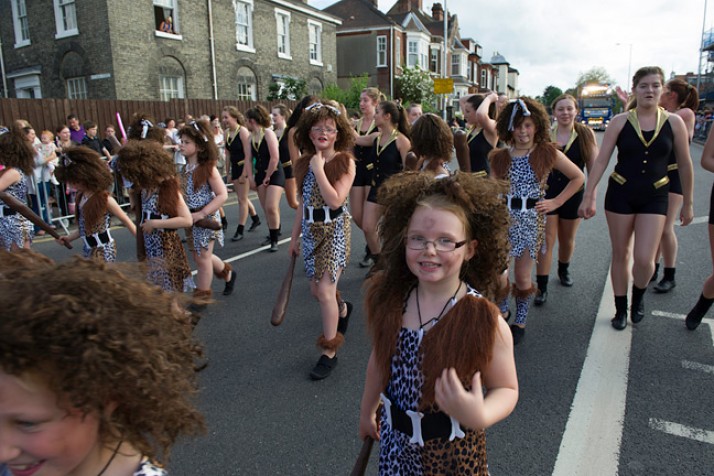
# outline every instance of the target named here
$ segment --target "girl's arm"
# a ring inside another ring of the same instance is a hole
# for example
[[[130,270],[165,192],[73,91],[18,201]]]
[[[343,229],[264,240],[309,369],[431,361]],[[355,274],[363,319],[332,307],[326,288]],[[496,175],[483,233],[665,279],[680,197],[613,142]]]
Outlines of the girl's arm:
[[[676,111],[675,114],[682,118],[686,127],[687,131],[687,137],[689,142],[693,139],[695,124],[696,120],[694,112],[688,108],[683,108]]]
[[[599,150],[594,132],[588,128],[588,133],[592,135],[592,145],[589,152],[590,159],[585,163],[586,168],[588,172],[588,180],[592,172],[596,157],[597,157]]]
[[[251,134],[245,127],[240,127],[239,136],[243,146],[244,152],[244,163],[243,174],[238,179],[249,180],[251,187],[254,188],[254,178],[252,164],[252,156]]]
[[[595,209],[596,193],[597,186],[608,165],[619,135],[627,119],[627,114],[622,113],[614,117],[606,130],[601,147],[588,176],[588,182],[585,189],[583,200],[578,213],[582,217],[587,219],[593,217],[596,211]]]
[[[288,129],[288,135],[286,139],[288,142],[288,148],[291,161],[294,167],[301,154],[297,144],[295,142],[294,138],[295,132],[295,128]]]
[[[333,209],[340,207],[345,201],[351,188],[356,172],[356,168],[353,160],[350,160],[348,172],[339,179],[334,185],[330,183],[324,171],[325,159],[320,150],[311,158],[311,166],[317,182],[321,194],[327,206]]]
[[[584,175],[582,171],[560,151],[557,151],[556,161],[553,167],[567,177],[569,181],[566,187],[555,197],[551,199],[545,199],[538,202],[535,208],[540,214],[545,214],[560,207],[581,188],[584,182]]]
[[[69,234],[65,236],[60,236],[60,238],[55,239],[55,241],[58,245],[62,246],[66,246],[66,243],[70,243],[80,237],[80,233],[78,228],[76,230]]]
[[[669,120],[674,133],[674,150],[677,162],[678,170],[682,186],[683,196],[683,203],[680,215],[680,219],[683,226],[689,225],[693,218],[693,169],[688,139],[688,133],[687,128],[683,120],[676,115],[670,115]]]
[[[4,173],[0,174],[0,191],[4,191],[12,185],[16,183],[21,180],[21,175],[17,170],[13,168],[8,168],[10,169],[5,169]]]
[[[491,92],[488,96],[486,96],[477,109],[475,114],[478,124],[480,124],[487,140],[492,146],[496,146],[498,139],[497,128],[497,122],[489,116],[489,111],[491,104],[495,104],[498,100],[498,96],[495,92]]]
[[[396,141],[397,143],[397,147],[400,153],[402,164],[403,169],[406,169],[407,163],[407,156],[411,149],[411,142],[407,137],[400,133],[397,137]]]
[[[193,223],[215,213],[226,201],[228,196],[227,189],[216,167],[214,166],[211,171],[211,175],[209,177],[208,182],[215,196],[213,199],[200,210],[192,214]]]
[[[374,350],[372,350],[367,366],[364,389],[360,407],[360,414],[359,435],[362,440],[368,437],[379,440],[379,433],[376,415],[380,400],[382,376],[377,364]]]
[[[277,170],[279,162],[279,146],[277,138],[274,132],[270,129],[264,129],[264,140],[267,141],[270,158],[266,172],[265,178],[262,185],[267,187],[269,184],[271,175]]]
[[[485,429],[506,418],[514,409],[518,400],[519,391],[513,349],[512,337],[507,323],[499,317],[492,358],[486,369],[473,375],[471,390],[466,391],[453,368],[444,370],[441,377],[437,379],[435,386],[435,399],[441,410],[455,418],[463,425],[473,429]],[[483,396],[482,385],[486,387],[486,394]]]
[[[712,128],[708,136],[701,158],[701,167],[710,172],[714,172],[714,128]]]
[[[378,131],[373,132],[367,135],[360,136],[355,130],[355,144],[364,147],[369,147],[373,146],[376,139],[379,133]]]
[[[297,207],[293,224],[291,235],[291,239],[289,247],[289,256],[299,256],[300,252],[300,236],[302,224],[303,215],[303,211],[304,207],[302,197],[298,197],[298,207]]]
[[[132,234],[132,235],[136,236],[136,227],[134,223],[122,209],[113,197],[109,196],[107,204],[107,208],[110,213],[119,219],[122,223]]]
[[[177,211],[177,216],[165,219],[153,219],[144,221],[141,227],[145,233],[150,233],[155,229],[172,229],[187,228],[193,225],[192,216],[185,202],[181,193],[179,192],[178,196]]]
[[[228,180],[230,179],[231,175],[231,166],[230,153],[230,149],[227,145],[225,148],[225,171],[227,179]],[[229,137],[229,131],[227,128],[224,133],[224,137]]]

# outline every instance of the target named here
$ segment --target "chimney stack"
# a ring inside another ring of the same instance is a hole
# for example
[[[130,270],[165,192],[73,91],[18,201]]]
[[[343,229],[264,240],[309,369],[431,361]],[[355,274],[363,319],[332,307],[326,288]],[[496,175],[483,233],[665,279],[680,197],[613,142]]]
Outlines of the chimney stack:
[[[444,19],[444,11],[441,3],[434,3],[432,7],[432,16],[435,21],[443,21]]]

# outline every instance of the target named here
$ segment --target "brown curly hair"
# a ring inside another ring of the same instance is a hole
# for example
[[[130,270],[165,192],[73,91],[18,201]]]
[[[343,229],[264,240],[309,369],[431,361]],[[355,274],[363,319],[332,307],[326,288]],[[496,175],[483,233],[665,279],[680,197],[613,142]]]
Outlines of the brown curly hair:
[[[32,174],[34,167],[34,158],[35,152],[25,137],[25,133],[21,125],[14,123],[7,133],[0,134],[0,163],[8,168],[18,168],[26,175]]]
[[[78,258],[58,264],[28,249],[12,254],[0,251],[0,369],[7,374],[19,377],[31,375],[40,377],[59,400],[87,414],[97,414],[100,420],[99,436],[105,445],[123,439],[150,458],[160,454],[167,460],[172,446],[180,435],[200,435],[204,430],[204,420],[193,402],[198,389],[194,367],[196,358],[200,356],[200,348],[191,336],[191,328],[176,297],[142,281],[136,265],[114,266]]]
[[[498,290],[498,278],[502,270],[507,267],[510,247],[508,237],[509,213],[499,194],[507,192],[503,182],[482,179],[471,174],[460,172],[451,177],[435,180],[431,174],[415,172],[405,172],[389,178],[380,188],[378,194],[379,203],[387,203],[378,231],[380,239],[383,243],[379,270],[366,284],[366,301],[367,320],[377,359],[382,367],[382,375],[388,379],[390,356],[394,354],[398,332],[401,327],[404,302],[409,292],[419,282],[409,269],[406,262],[405,236],[412,216],[416,208],[423,205],[438,207],[453,212],[464,221],[467,240],[476,240],[478,244],[474,256],[462,265],[462,278],[487,298],[493,300]]]
[[[151,140],[163,144],[165,136],[165,129],[158,126],[156,121],[153,117],[146,113],[135,113],[132,118],[127,130],[127,140]],[[144,125],[141,121],[147,121],[152,125],[148,128],[146,138],[141,138]]]
[[[427,158],[449,161],[451,157],[452,150],[454,145],[453,133],[444,120],[432,113],[426,113],[419,118],[412,127],[411,134],[412,139],[411,143],[413,152],[420,158],[420,162]]]
[[[117,166],[120,174],[140,189],[159,191],[159,209],[170,216],[176,216],[178,205],[178,195],[180,191],[180,186],[175,170],[173,158],[164,150],[162,145],[152,140],[131,140],[118,151]]]
[[[112,185],[113,179],[106,163],[102,160],[97,152],[87,147],[80,146],[67,148],[60,156],[60,163],[55,170],[55,175],[59,181],[69,183],[73,185],[79,185],[83,190],[91,195],[82,208],[82,212],[85,222],[85,230],[91,230],[100,222],[107,212],[109,195],[108,191]]]
[[[205,121],[193,121],[179,129],[179,137],[188,137],[196,144],[197,152],[198,167],[195,169],[193,182],[194,186],[194,191],[196,191],[207,182],[211,174],[212,170],[216,165],[218,160],[218,150],[214,140],[213,134],[210,130],[210,125]]]
[[[518,127],[526,117],[530,117],[534,123],[536,131],[534,138],[534,142],[536,145],[543,142],[550,142],[550,118],[544,107],[540,102],[528,97],[518,98],[523,101],[530,112],[530,116],[524,116],[522,108],[519,105],[513,123],[513,127]],[[516,101],[511,101],[505,107],[501,113],[499,113],[497,120],[497,131],[499,139],[507,143],[511,143],[513,136],[513,131],[509,130],[509,124],[513,108],[519,103]]]
[[[322,103],[313,103],[309,108],[305,108],[302,113],[299,122],[297,123],[294,138],[295,142],[304,155],[312,155],[316,153],[314,145],[310,137],[311,127],[318,122],[330,119],[334,120],[337,131],[337,135],[334,148],[336,152],[352,150],[354,139],[352,132],[352,128],[346,116],[334,107],[326,105]]]

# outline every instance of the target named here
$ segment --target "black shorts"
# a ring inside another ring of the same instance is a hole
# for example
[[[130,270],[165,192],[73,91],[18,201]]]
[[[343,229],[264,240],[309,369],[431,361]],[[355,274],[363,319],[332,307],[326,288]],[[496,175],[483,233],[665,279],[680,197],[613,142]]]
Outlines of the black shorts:
[[[372,182],[374,166],[374,163],[367,159],[355,160],[356,168],[356,173],[353,182],[352,186],[357,187],[370,186]]]
[[[665,185],[655,189],[651,182],[647,183],[628,181],[623,184],[618,183],[611,177],[610,177],[605,198],[605,210],[613,213],[624,214],[651,214],[666,215],[668,208],[668,199],[669,187]]]
[[[369,202],[373,203],[378,204],[377,196],[379,187],[378,185],[372,185],[370,189],[366,200]]]
[[[239,161],[235,163],[232,159],[231,162],[231,180],[234,181],[239,179],[243,173],[244,171],[244,160]]]
[[[669,187],[669,193],[675,193],[673,194],[683,195],[682,187],[679,173],[677,168],[676,169],[668,171],[668,176],[670,180]]]
[[[560,207],[548,213],[548,215],[556,215],[563,219],[573,220],[578,218],[578,210],[584,195],[584,188],[577,192]],[[545,199],[551,199],[559,195],[566,187],[570,180],[559,172],[554,170],[548,178],[548,188],[545,195]]]
[[[279,165],[277,169],[273,173],[270,177],[269,185],[273,185],[285,188],[285,175],[283,171],[282,166]],[[260,170],[256,172],[255,178],[256,186],[260,186],[265,179],[266,170]]]
[[[284,175],[285,179],[289,179],[294,178],[293,168],[291,160],[286,160],[285,162],[281,162]]]

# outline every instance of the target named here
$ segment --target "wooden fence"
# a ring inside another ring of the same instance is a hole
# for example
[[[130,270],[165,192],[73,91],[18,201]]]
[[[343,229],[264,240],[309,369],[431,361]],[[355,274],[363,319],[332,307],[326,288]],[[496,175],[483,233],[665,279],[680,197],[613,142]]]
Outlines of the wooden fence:
[[[125,127],[135,112],[147,113],[159,121],[163,121],[167,118],[181,118],[189,114],[195,117],[205,114],[219,116],[223,108],[228,105],[236,106],[242,113],[259,103],[269,108],[274,104],[283,103],[293,108],[297,102],[288,100],[267,102],[199,99],[176,99],[168,101],[100,100],[40,99],[10,99],[0,98],[0,125],[10,126],[14,120],[25,119],[31,123],[39,137],[41,130],[49,130],[54,133],[58,126],[66,124],[67,115],[74,114],[82,122],[89,120],[99,123],[99,136],[103,138],[103,128],[110,124],[117,126],[116,113],[120,114]]]

